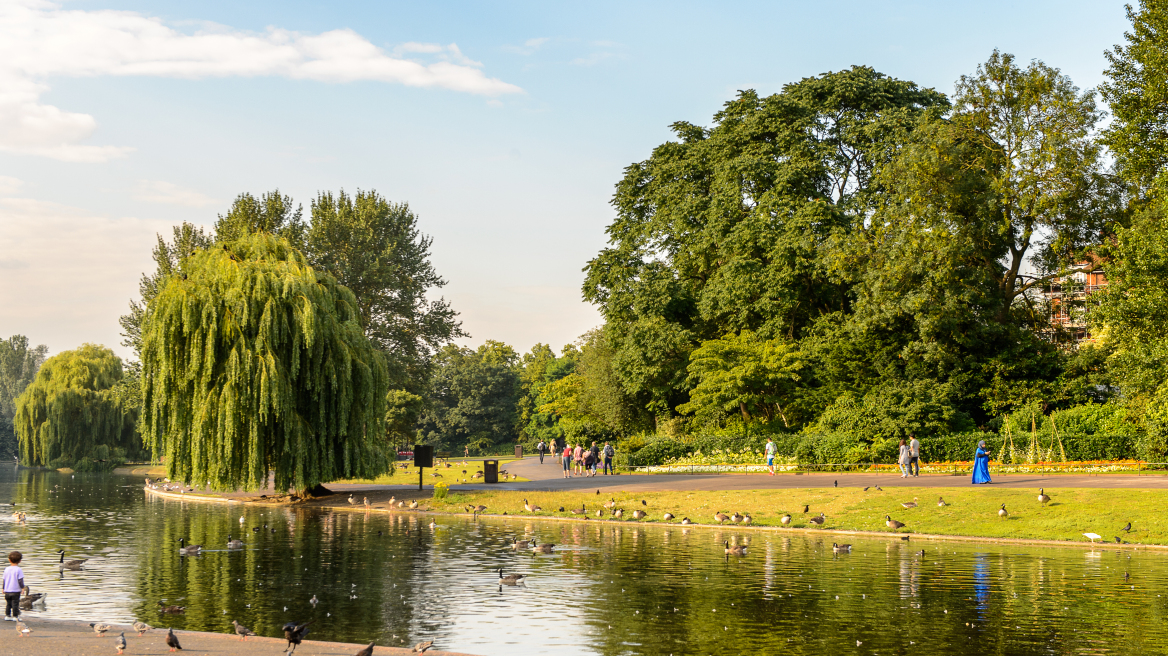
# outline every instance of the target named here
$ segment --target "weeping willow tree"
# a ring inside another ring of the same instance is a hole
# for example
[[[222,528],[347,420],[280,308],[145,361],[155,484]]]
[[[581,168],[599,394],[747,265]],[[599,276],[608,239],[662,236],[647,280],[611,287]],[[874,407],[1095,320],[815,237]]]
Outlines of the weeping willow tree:
[[[363,335],[353,293],[329,275],[309,267],[303,255],[283,238],[259,232],[200,251],[184,262],[184,276],[172,276],[148,306],[143,331],[143,381],[144,435],[156,457],[164,454],[170,478],[220,489],[257,489],[266,486],[269,472],[273,472],[277,490],[306,490],[326,481],[355,477],[376,477],[390,468],[384,428],[387,381],[385,358]]]
[[[124,376],[121,360],[109,349],[98,345],[86,344],[75,350],[63,352],[45,361],[33,381],[16,400],[14,425],[19,441],[22,463],[29,465],[73,466],[79,469],[102,469],[141,452],[141,441],[135,429],[138,410],[135,404],[126,402],[118,387]]]

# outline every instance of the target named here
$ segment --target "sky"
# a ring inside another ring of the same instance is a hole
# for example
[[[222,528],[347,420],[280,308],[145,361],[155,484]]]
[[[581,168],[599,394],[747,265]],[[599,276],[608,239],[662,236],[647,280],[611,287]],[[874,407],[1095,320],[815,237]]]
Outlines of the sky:
[[[1084,90],[1103,81],[1104,51],[1121,42],[1129,25],[1120,0],[939,2],[493,2],[220,2],[0,0],[0,336],[22,334],[56,353],[88,342],[104,344],[124,356],[117,317],[126,312],[158,237],[184,220],[209,227],[239,193],[279,190],[305,206],[321,191],[370,189],[413,208],[422,231],[433,238],[432,262],[449,284],[437,292],[457,309],[472,346],[494,338],[525,352],[538,342],[561,348],[603,320],[581,297],[582,267],[606,245],[605,229],[615,217],[609,202],[624,169],[672,137],[668,125],[680,120],[703,124],[742,88],[768,95],[801,78],[860,64],[949,94],[960,75],[973,73],[995,48],[1059,68]]]

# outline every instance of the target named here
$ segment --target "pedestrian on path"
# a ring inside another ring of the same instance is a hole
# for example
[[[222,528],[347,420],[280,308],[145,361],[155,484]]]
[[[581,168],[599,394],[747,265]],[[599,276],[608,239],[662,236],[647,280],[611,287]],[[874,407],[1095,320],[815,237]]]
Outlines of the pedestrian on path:
[[[775,474],[774,464],[775,452],[775,446],[771,438],[768,437],[765,449],[765,454],[767,466],[769,469],[769,475],[774,476]]]
[[[539,457],[541,465],[544,464],[544,458],[546,446],[544,441],[541,440],[537,445],[537,449],[539,453]]]
[[[9,564],[3,572],[3,588],[6,604],[5,621],[17,621],[20,615],[19,601],[22,592],[27,592],[23,572],[19,564],[23,558],[20,551],[12,551],[8,556]]]
[[[563,452],[561,458],[564,473],[563,478],[571,478],[572,452],[572,448],[570,444],[566,444]]]
[[[989,457],[992,452],[987,448],[984,439],[978,443],[975,453],[972,481],[973,484],[987,484],[992,482],[989,474],[988,467]]]
[[[919,473],[920,467],[919,463],[920,455],[920,442],[914,435],[910,435],[909,450],[910,459],[909,464],[909,473],[914,477],[919,477]]]
[[[584,457],[584,452],[583,443],[578,443],[572,453],[574,465],[575,473],[583,475]]]
[[[615,475],[615,470],[613,467],[613,459],[615,455],[614,447],[608,442],[606,442],[603,451],[604,459],[603,470],[605,475],[609,475],[610,471]]]
[[[591,468],[592,474],[595,475],[600,464],[600,456],[601,450],[594,441],[590,449],[593,457],[593,462]]]
[[[905,439],[901,438],[899,441],[897,464],[901,471],[901,477],[905,479],[908,475],[908,467],[910,460],[910,451],[906,443]]]
[[[591,449],[585,451],[584,462],[585,475],[593,478],[596,474],[596,456]]]

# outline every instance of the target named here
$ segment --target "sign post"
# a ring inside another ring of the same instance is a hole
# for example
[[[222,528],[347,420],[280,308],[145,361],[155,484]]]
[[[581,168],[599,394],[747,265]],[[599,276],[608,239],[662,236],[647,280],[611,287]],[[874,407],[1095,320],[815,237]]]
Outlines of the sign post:
[[[423,474],[422,469],[425,467],[433,467],[433,445],[426,445],[414,444],[414,463],[418,470],[419,474],[419,490],[423,490]]]

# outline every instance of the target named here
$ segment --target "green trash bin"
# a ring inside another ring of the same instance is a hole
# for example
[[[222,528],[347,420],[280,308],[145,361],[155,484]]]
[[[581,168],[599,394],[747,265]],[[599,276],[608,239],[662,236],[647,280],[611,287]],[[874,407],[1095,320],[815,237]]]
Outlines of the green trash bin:
[[[498,483],[499,464],[498,460],[484,460],[484,479],[486,483]]]

